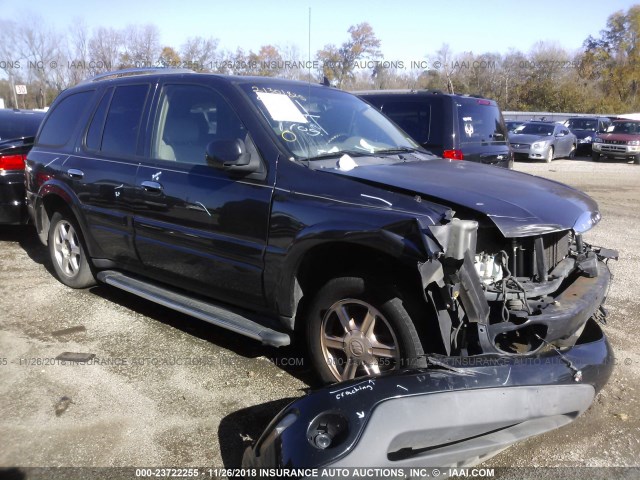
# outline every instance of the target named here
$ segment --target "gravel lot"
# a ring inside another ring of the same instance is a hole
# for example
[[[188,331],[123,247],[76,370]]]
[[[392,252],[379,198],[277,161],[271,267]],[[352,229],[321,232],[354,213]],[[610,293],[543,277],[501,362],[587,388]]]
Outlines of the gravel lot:
[[[1,228],[0,233],[0,452],[0,467],[23,466],[188,466],[238,467],[245,444],[259,434],[268,421],[290,398],[300,396],[314,381],[306,362],[295,348],[272,349],[104,285],[78,292],[61,285],[52,275],[46,252],[30,228]],[[640,210],[640,167],[624,163],[594,163],[585,159],[555,161],[551,164],[517,163],[515,169],[565,182],[585,191],[599,202],[603,216],[602,223],[585,237],[590,243],[620,249],[621,260],[612,266],[615,277],[608,301],[610,317],[606,330],[618,358],[613,377],[586,414],[567,427],[521,443],[487,462],[488,466],[564,466],[640,466],[640,300],[636,296],[640,291]],[[49,361],[64,352],[83,352],[96,354],[92,365],[54,364]]]

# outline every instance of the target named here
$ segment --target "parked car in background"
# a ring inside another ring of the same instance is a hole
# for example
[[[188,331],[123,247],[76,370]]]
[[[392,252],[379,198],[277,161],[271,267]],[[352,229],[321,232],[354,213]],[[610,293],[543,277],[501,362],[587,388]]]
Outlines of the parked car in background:
[[[604,158],[617,158],[627,160],[633,160],[635,164],[640,164],[640,121],[630,120],[615,120],[609,127],[606,132],[598,134],[594,139],[592,157],[594,161],[598,161]]]
[[[516,128],[526,122],[522,121],[516,120],[505,120],[505,125],[509,133],[513,132]]]
[[[391,90],[355,92],[358,96],[377,108],[390,118],[424,148],[438,156],[456,160],[465,160],[512,169],[513,159],[507,140],[507,130],[500,109],[495,101],[484,98],[463,95],[447,94],[437,91]]]
[[[577,146],[576,153],[581,154],[591,155],[592,149],[592,143],[597,134],[605,132],[611,123],[611,119],[607,117],[599,117],[572,117],[563,123],[577,138]]]
[[[515,158],[538,160],[543,160],[550,163],[553,159],[566,157],[573,158],[577,145],[577,137],[569,131],[567,127],[559,123],[554,123],[538,121],[531,121],[523,124],[516,128],[514,132],[509,135],[509,140],[513,149]]]
[[[34,137],[46,113],[27,110],[9,109],[0,109],[0,224],[24,224],[28,219],[25,201],[26,197],[24,185],[24,163],[26,155],[33,145]]]

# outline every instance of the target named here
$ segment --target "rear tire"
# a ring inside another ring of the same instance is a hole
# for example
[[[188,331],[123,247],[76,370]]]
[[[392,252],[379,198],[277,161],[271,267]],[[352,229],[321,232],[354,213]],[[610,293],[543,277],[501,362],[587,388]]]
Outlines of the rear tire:
[[[576,154],[576,146],[574,145],[572,145],[572,147],[568,157],[570,159],[574,159]]]
[[[51,260],[58,279],[64,284],[73,288],[85,288],[96,284],[95,278],[91,270],[81,232],[73,215],[60,212],[55,212],[51,218],[48,236],[48,247]]]
[[[423,348],[415,326],[408,312],[408,304],[393,287],[367,278],[355,277],[338,277],[327,282],[318,292],[307,311],[306,326],[307,343],[312,363],[323,382],[332,383],[366,375],[373,375],[397,368],[426,365]]]
[[[634,164],[639,165],[640,165],[640,154],[639,154],[634,157]]]

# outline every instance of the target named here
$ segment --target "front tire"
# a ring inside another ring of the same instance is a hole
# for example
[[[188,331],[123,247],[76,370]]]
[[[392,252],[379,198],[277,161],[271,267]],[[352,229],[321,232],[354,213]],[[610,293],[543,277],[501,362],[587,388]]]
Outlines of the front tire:
[[[321,379],[327,383],[347,380],[365,375],[372,375],[402,367],[424,365],[424,351],[414,324],[408,312],[408,305],[392,287],[365,278],[355,277],[338,277],[329,281],[319,290],[308,311],[306,338],[311,360]]]
[[[553,161],[554,157],[554,151],[553,147],[550,147],[545,157],[545,161],[546,163],[550,163]]]
[[[640,154],[639,154],[634,157],[634,164],[639,165],[640,165]]]
[[[73,288],[85,288],[96,284],[96,282],[88,260],[84,243],[80,230],[73,216],[65,213],[55,212],[51,219],[48,237],[48,246],[51,260],[58,279],[64,284]]]
[[[592,161],[597,162],[599,162],[601,158],[600,154],[596,152],[592,152]]]

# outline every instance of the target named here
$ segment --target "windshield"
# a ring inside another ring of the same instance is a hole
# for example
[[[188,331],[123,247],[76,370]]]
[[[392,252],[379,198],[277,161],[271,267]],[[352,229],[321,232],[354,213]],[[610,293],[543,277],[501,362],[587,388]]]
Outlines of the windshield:
[[[323,86],[273,82],[273,84],[248,82],[239,84],[253,103],[262,113],[280,142],[295,159],[310,159],[337,156],[345,152],[351,155],[364,155],[387,151],[399,151],[419,149],[418,145],[377,110],[355,96],[339,90]]]
[[[575,130],[586,130],[595,131],[597,127],[597,120],[593,119],[571,119],[568,121],[567,128]]]
[[[543,136],[551,136],[554,131],[554,125],[548,124],[526,123],[515,129],[515,133],[520,134],[527,134]]]
[[[614,122],[607,132],[630,134],[640,134],[640,122]]]

